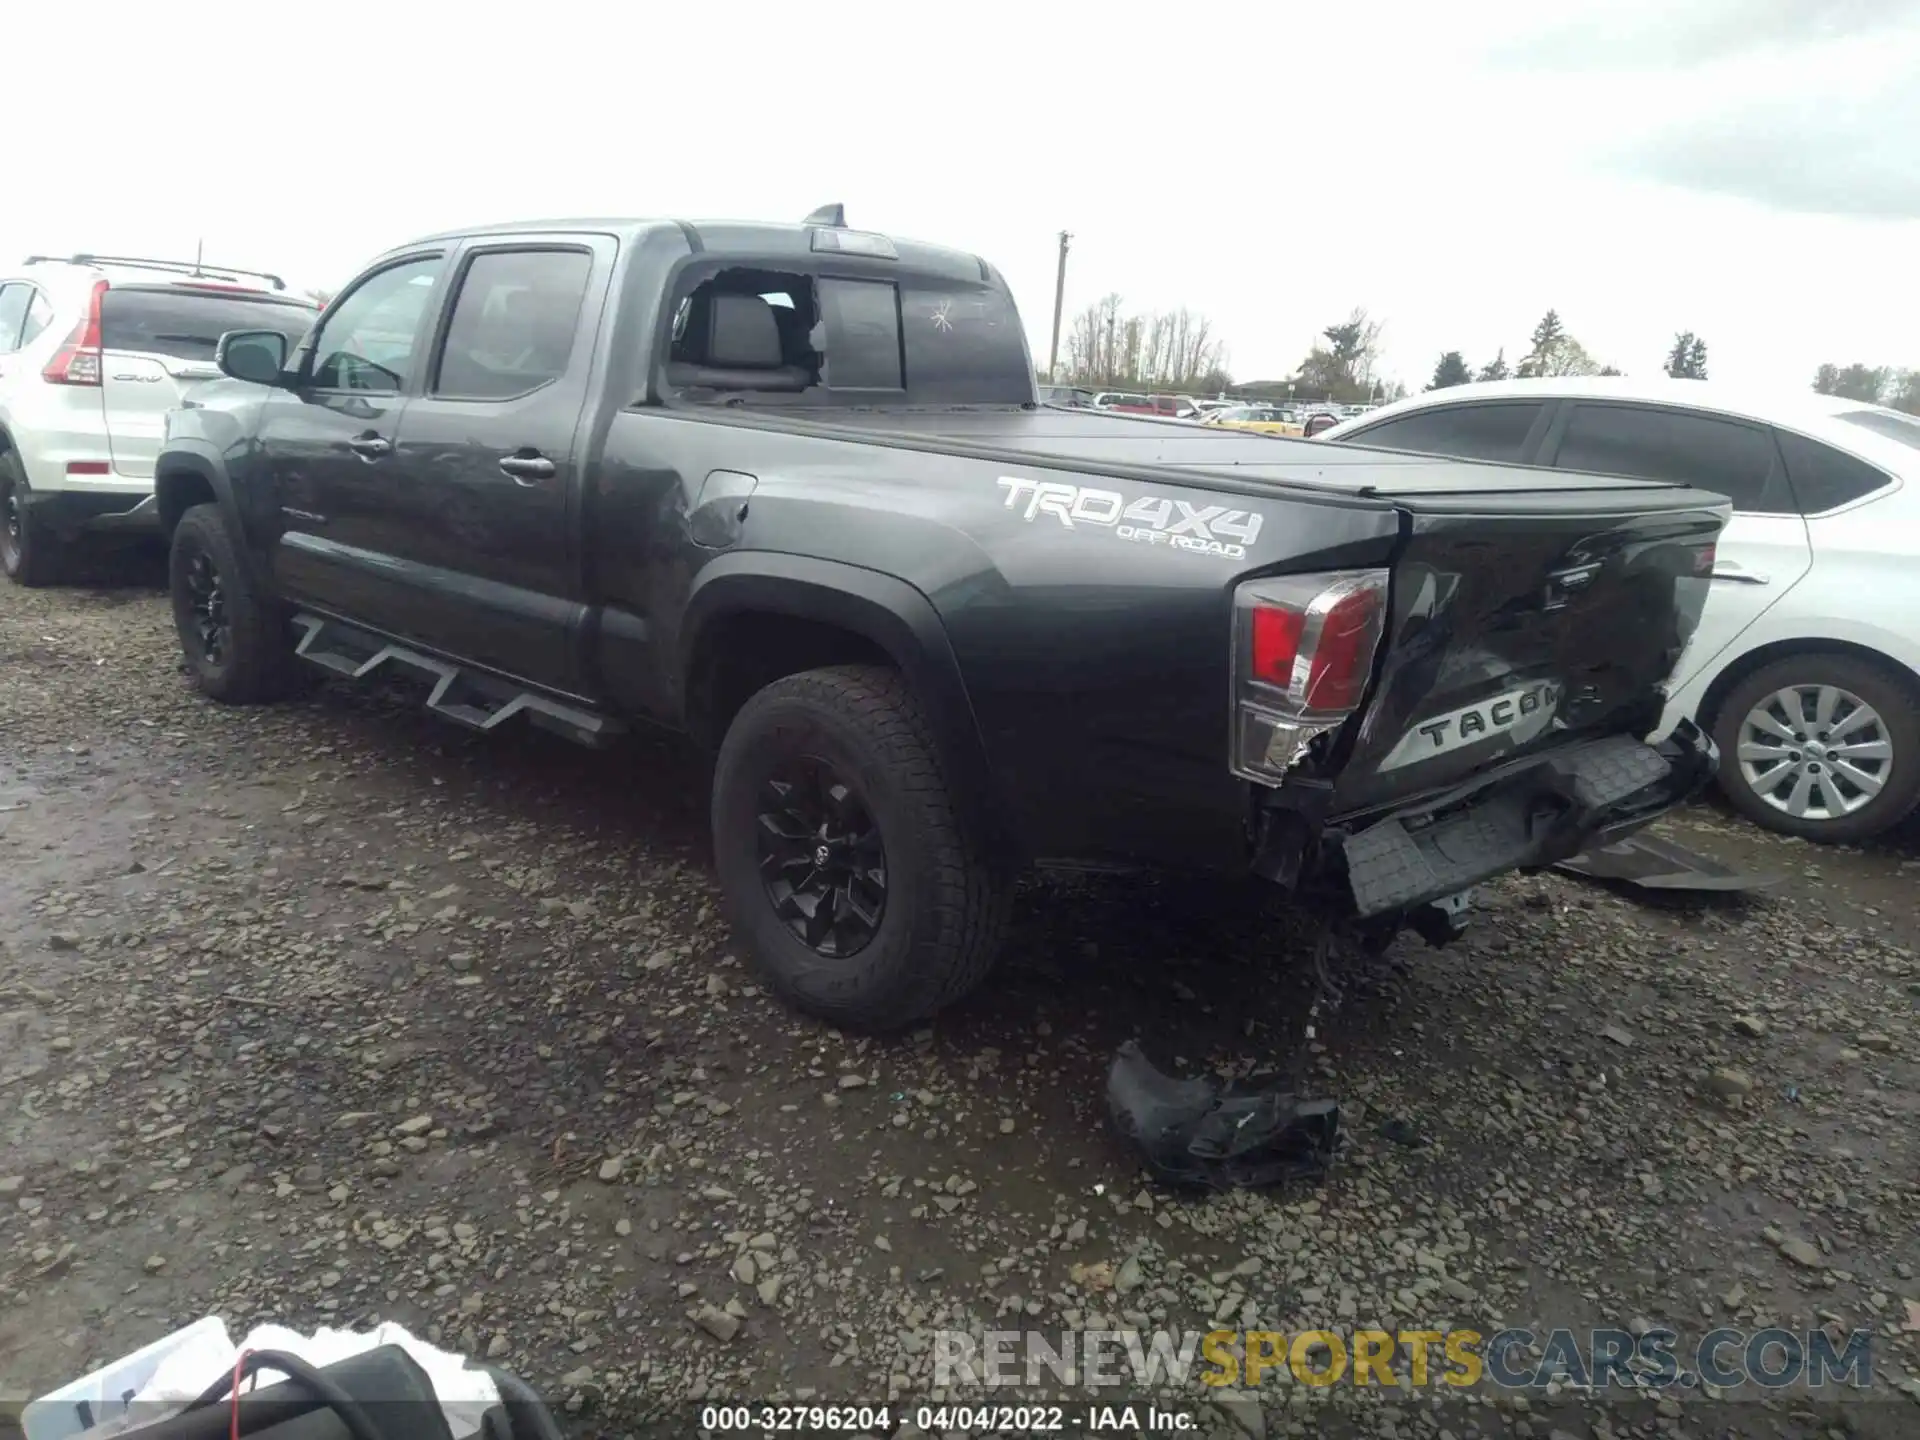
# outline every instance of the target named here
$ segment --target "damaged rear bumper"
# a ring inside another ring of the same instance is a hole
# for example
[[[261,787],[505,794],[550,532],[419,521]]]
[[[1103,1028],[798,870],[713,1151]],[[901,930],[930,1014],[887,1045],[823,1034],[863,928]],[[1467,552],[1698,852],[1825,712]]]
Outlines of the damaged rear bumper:
[[[1404,913],[1509,872],[1541,869],[1634,832],[1695,795],[1713,778],[1719,760],[1711,740],[1688,720],[1655,746],[1624,736],[1609,736],[1564,749],[1464,794],[1457,791],[1427,799],[1337,838],[1354,909],[1361,920]]]

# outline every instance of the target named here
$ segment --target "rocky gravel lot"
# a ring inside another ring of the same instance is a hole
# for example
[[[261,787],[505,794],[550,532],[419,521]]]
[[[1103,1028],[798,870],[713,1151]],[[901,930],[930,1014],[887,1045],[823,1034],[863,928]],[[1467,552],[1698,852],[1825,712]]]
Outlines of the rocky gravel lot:
[[[1301,946],[1217,895],[1123,881],[1033,883],[1005,967],[980,999],[921,1033],[885,1043],[846,1038],[772,1003],[733,954],[705,856],[700,762],[668,741],[593,755],[536,733],[478,740],[381,693],[335,688],[283,709],[228,711],[199,700],[178,675],[167,607],[151,578],[45,592],[0,589],[0,1397],[22,1400],[205,1313],[306,1328],[387,1320],[520,1371],[584,1430],[691,1436],[690,1400],[927,1400],[935,1329],[1563,1327],[1861,1327],[1874,1333],[1872,1387],[1840,1402],[1788,1392],[1738,1406],[1699,1395],[1614,1415],[1569,1386],[1526,1400],[1267,1383],[1256,1395],[1186,1393],[1215,1435],[1638,1434],[1920,1434],[1920,964],[1915,957],[1920,838],[1844,852],[1775,841],[1705,808],[1668,827],[1688,844],[1787,875],[1765,900],[1654,905],[1560,875],[1493,886],[1470,938],[1446,953],[1402,941],[1407,974],[1349,999],[1306,1040]],[[1134,1035],[1170,1069],[1277,1067],[1346,1105],[1349,1148],[1325,1184],[1197,1198],[1155,1192],[1103,1125],[1105,1064]]]

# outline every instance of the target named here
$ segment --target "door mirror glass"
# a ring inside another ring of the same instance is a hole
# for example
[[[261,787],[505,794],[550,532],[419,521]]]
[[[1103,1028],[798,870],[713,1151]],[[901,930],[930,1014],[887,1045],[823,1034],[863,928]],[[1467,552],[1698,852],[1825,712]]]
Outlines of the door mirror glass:
[[[229,377],[266,385],[281,384],[288,346],[287,338],[282,332],[271,330],[241,330],[222,333],[216,345],[215,362],[219,369]]]

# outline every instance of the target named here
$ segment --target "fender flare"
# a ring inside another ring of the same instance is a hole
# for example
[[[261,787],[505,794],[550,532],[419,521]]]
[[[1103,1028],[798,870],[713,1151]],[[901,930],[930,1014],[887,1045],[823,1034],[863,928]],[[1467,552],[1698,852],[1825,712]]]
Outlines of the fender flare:
[[[175,437],[168,442],[155,466],[155,498],[161,514],[163,533],[169,537],[185,507],[169,504],[169,489],[180,482],[175,478],[190,474],[207,484],[235,540],[236,548],[256,587],[271,588],[248,538],[249,531],[221,451],[210,442],[191,437]]]
[[[728,552],[707,563],[696,576],[681,622],[673,673],[682,698],[687,694],[694,661],[713,623],[740,612],[776,613],[825,624],[865,638],[892,659],[922,703],[941,750],[955,804],[964,810],[973,830],[993,844],[1007,843],[1006,817],[961,668],[940,615],[925,594],[907,582],[881,572],[841,562],[768,551]]]

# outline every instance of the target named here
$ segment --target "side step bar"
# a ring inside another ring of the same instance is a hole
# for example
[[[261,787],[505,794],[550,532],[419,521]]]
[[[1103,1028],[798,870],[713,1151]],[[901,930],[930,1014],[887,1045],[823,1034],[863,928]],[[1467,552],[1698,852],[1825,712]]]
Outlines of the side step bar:
[[[419,652],[335,620],[301,612],[292,620],[300,635],[295,655],[331,673],[355,680],[366,677],[388,665],[434,681],[426,708],[470,729],[489,733],[521,714],[529,723],[596,749],[627,730],[615,717],[526,689],[504,679]]]

